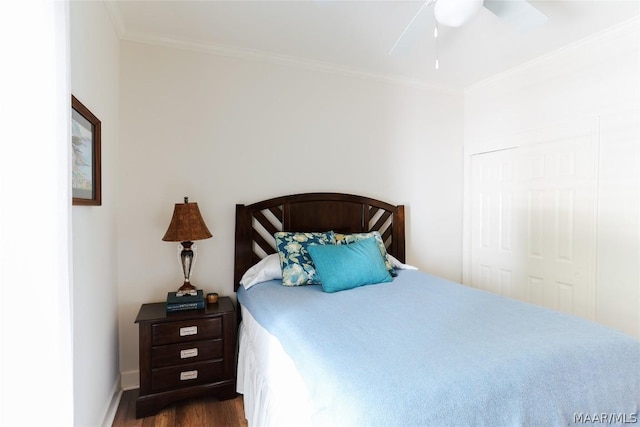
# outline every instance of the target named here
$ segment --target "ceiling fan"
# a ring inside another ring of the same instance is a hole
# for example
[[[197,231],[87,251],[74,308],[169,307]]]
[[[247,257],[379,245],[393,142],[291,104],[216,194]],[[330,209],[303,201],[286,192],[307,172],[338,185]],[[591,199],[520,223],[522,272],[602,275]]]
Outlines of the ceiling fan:
[[[436,25],[434,35],[437,39],[437,26],[459,27],[470,21],[483,7],[505,22],[513,26],[522,32],[528,31],[543,25],[548,17],[526,0],[425,0],[391,49],[389,55],[393,52],[409,30],[425,11],[428,6],[434,6],[434,14]]]

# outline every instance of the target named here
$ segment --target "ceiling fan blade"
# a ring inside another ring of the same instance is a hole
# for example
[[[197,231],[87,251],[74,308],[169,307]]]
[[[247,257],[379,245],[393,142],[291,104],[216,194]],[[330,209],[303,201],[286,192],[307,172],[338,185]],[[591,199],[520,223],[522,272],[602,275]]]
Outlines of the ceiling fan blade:
[[[499,18],[523,32],[529,31],[543,25],[548,20],[547,16],[525,0],[511,0],[507,1],[501,0],[485,0],[483,6]]]
[[[404,29],[388,53],[390,55],[395,52],[396,53],[407,50],[415,41],[420,35],[426,31],[427,25],[426,25],[429,17],[426,11],[427,7],[434,3],[437,0],[426,0],[420,7]]]

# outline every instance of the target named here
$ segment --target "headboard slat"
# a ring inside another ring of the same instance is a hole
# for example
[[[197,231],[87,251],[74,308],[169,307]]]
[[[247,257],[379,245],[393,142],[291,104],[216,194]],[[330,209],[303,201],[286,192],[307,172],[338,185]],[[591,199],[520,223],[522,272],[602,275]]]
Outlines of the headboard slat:
[[[392,229],[393,228],[389,227],[382,232],[381,235],[383,242],[385,242],[385,245],[387,245],[387,243],[392,236]],[[387,247],[388,251],[391,246],[391,244],[390,243]]]
[[[277,227],[272,224],[264,215],[261,211],[256,211],[254,212],[253,213],[253,218],[271,235],[272,235],[276,232],[279,231]]]
[[[283,219],[283,211],[281,206],[272,206],[268,208],[271,213],[282,223]]]
[[[253,229],[252,236],[253,242],[264,251],[267,255],[272,253],[276,253],[274,247],[270,244],[265,239],[261,234],[254,230]]]
[[[370,208],[369,206],[368,212],[369,218],[371,218],[375,217],[375,216],[380,209],[378,207],[372,206]]]
[[[386,210],[376,222],[368,231],[381,230],[384,225],[389,219],[392,214],[391,212],[387,211]]]

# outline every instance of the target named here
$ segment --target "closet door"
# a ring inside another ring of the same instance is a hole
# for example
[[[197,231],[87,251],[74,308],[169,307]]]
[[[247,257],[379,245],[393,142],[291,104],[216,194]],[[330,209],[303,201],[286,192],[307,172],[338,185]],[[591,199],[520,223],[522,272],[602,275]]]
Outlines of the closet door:
[[[592,319],[594,315],[596,248],[597,167],[597,146],[591,137],[576,137],[529,145],[523,147],[474,155],[472,159],[471,212],[471,284],[475,287]]]

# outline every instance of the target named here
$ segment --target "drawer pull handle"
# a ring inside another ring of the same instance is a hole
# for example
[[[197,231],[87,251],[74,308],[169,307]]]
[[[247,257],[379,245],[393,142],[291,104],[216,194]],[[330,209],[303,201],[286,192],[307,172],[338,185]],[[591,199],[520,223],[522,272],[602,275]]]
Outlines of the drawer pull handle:
[[[181,350],[180,353],[180,358],[183,359],[187,358],[196,357],[198,356],[198,348],[192,348],[190,349]]]
[[[198,375],[198,371],[197,370],[194,370],[190,371],[185,371],[180,373],[180,379],[181,381],[188,380],[197,379]]]
[[[197,335],[198,331],[198,327],[196,326],[188,326],[190,327],[186,327],[180,328],[180,336],[186,336],[193,335]]]

